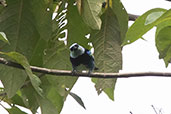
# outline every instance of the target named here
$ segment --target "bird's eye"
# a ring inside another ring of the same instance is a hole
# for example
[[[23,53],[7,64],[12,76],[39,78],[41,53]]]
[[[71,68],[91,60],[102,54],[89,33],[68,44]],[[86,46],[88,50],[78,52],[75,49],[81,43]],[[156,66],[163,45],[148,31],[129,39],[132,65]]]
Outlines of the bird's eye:
[[[70,48],[71,51],[75,50],[74,49],[74,47]]]
[[[70,51],[74,51],[78,50],[79,45],[77,44],[73,45],[70,49]]]
[[[77,43],[75,46],[77,49],[79,47]]]

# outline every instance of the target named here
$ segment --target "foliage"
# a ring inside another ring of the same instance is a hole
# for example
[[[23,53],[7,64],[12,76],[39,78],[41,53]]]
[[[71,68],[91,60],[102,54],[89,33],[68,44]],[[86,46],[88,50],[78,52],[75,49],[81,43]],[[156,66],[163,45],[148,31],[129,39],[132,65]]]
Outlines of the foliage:
[[[122,46],[132,43],[140,38],[148,31],[155,26],[157,27],[156,34],[156,46],[160,54],[159,58],[163,59],[167,67],[171,59],[171,36],[170,32],[171,28],[171,10],[161,9],[162,8],[151,9],[138,18],[132,26],[128,30],[128,15],[120,0],[43,0],[6,0],[7,7],[0,6],[0,56],[12,61],[14,61],[22,65],[25,70],[18,69],[10,67],[4,65],[0,65],[0,79],[4,87],[0,89],[0,98],[11,106],[9,109],[4,107],[10,114],[26,114],[18,106],[24,107],[30,110],[34,114],[36,113],[38,108],[40,107],[42,114],[55,114],[60,113],[67,96],[70,95],[84,108],[85,108],[84,104],[80,97],[71,91],[78,78],[74,77],[61,76],[59,77],[49,75],[34,73],[30,70],[30,65],[33,65],[47,68],[63,70],[71,70],[71,64],[69,60],[69,51],[68,47],[73,43],[76,42],[88,49],[92,48],[88,44],[92,43],[95,51],[94,53],[96,66],[99,68],[99,72],[107,73],[108,72],[119,72],[122,68]],[[101,79],[93,78],[92,81],[95,85],[98,94],[105,92],[111,100],[114,100],[114,92],[116,79]],[[90,38],[86,38],[85,35],[90,35]]]
[[[140,38],[142,38],[143,35],[152,28],[156,26],[157,27],[156,34],[156,46],[160,55],[159,56],[160,59],[164,59],[164,61],[167,68],[168,65],[171,61],[171,37],[169,31],[171,24],[170,26],[171,16],[171,9],[169,10],[159,8],[155,8],[148,11],[138,18],[134,23],[129,29],[127,33],[123,43],[121,44],[124,45],[132,43]]]

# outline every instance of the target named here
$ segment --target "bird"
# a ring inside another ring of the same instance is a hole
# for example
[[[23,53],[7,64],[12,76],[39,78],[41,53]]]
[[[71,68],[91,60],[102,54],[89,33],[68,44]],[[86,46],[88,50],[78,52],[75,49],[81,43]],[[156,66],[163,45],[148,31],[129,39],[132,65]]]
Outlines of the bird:
[[[70,48],[70,61],[72,64],[72,74],[75,74],[77,71],[77,67],[82,64],[83,65],[89,70],[88,73],[89,76],[93,70],[98,70],[97,66],[96,68],[95,65],[95,61],[93,56],[90,50],[87,49],[76,43],[74,43],[70,46],[69,50]]]

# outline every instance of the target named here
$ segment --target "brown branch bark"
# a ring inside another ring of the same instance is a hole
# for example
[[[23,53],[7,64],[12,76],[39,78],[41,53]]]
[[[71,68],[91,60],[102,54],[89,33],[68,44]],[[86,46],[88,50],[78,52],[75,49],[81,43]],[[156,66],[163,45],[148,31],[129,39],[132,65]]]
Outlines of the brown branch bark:
[[[56,76],[72,76],[81,77],[98,78],[121,78],[138,77],[145,77],[149,76],[160,77],[171,77],[171,71],[170,73],[168,72],[146,72],[130,73],[96,73],[98,72],[93,73],[89,76],[88,77],[87,73],[78,73],[73,75],[71,72],[72,71],[63,70],[59,70],[44,68],[34,66],[30,66],[31,70],[34,72],[36,72],[46,74],[50,74]],[[5,60],[7,59],[1,58],[0,58],[0,64],[3,64],[11,67],[18,68],[24,70],[24,69],[20,64],[13,62]]]
[[[140,15],[128,14],[130,22],[131,21],[135,21],[139,16]]]

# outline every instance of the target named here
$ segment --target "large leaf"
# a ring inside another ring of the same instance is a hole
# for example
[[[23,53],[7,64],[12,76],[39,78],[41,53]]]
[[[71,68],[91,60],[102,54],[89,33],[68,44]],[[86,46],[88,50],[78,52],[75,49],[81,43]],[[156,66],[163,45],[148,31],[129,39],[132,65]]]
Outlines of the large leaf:
[[[102,7],[102,3],[106,1],[104,0],[77,0],[77,4],[79,11],[82,16],[85,23],[93,29],[99,30],[101,27],[101,23],[102,23],[100,18],[100,14]]]
[[[7,0],[8,7],[3,8],[3,9],[0,15],[0,31],[1,31],[5,32],[11,45],[5,45],[1,43],[0,44],[0,48],[4,51],[14,51],[19,52],[26,56],[29,61],[32,65],[42,66],[43,62],[42,60],[43,52],[43,51],[46,46],[46,41],[50,38],[52,30],[52,22],[51,18],[52,13],[51,11],[47,11],[47,8],[51,9],[50,5],[50,2],[46,0]]]
[[[64,97],[59,94],[56,88],[52,87],[49,89],[49,91],[47,97],[55,106],[57,109],[58,113],[60,113],[63,107],[64,103]]]
[[[42,98],[38,96],[37,99],[41,109],[41,113],[44,114],[58,114],[58,111],[54,104],[52,104],[52,102],[45,98]]]
[[[1,80],[3,84],[8,97],[9,98],[13,97],[16,93],[18,89],[20,89],[24,83],[27,77],[26,73],[23,70],[10,67],[4,65],[0,65],[0,80]]]
[[[171,19],[171,10],[168,10],[168,11],[164,9],[158,8],[154,9],[148,11],[138,18],[134,23],[129,29],[126,35],[126,39],[124,41],[122,45],[130,44],[131,43],[142,37],[142,35],[143,35],[152,28],[156,25],[166,20],[167,20]]]
[[[21,96],[23,100],[25,106],[32,111],[33,114],[35,114],[36,113],[39,106],[40,106],[37,100],[36,94],[37,96],[36,92],[37,93],[30,83],[29,84],[21,89]]]
[[[156,46],[159,52],[159,57],[160,59],[164,59],[166,67],[167,67],[169,62],[169,57],[167,61],[166,58],[170,56],[167,55],[169,55],[169,51],[166,51],[169,49],[169,45],[168,44],[170,39],[169,38],[165,38],[170,36],[166,29],[171,26],[171,20],[167,20],[163,22],[158,25],[157,24],[156,36],[156,40],[155,38],[156,42],[155,41],[156,45]],[[160,32],[160,36],[159,34]]]
[[[15,51],[19,52],[23,54],[29,59],[30,59],[37,42],[39,38],[39,35],[36,29],[35,23],[35,19],[33,14],[31,10],[31,3],[30,5],[31,0],[27,1],[23,0],[8,0],[7,2],[8,6],[3,9],[0,15],[0,31],[1,31],[5,32],[7,36],[10,43],[10,46],[6,44],[6,45],[0,43],[0,48],[4,51]]]
[[[121,36],[122,41],[125,39],[126,33],[128,29],[128,15],[123,5],[120,0],[113,0],[112,3],[112,8],[115,13],[119,23]]]
[[[107,72],[119,72],[119,71],[122,67],[122,63],[121,44],[121,40],[119,24],[116,16],[112,10],[111,8],[107,8],[106,12],[102,15],[102,29],[94,35],[92,40],[95,50],[95,62],[100,72],[106,73]],[[114,99],[114,91],[116,80],[117,79],[93,79],[93,82],[95,82],[97,91],[100,95],[101,91],[104,91],[113,101]]]
[[[160,55],[159,56],[160,59],[164,59],[164,61],[167,68],[168,65],[171,61],[171,31],[170,33],[171,29],[171,22],[169,27],[169,25],[161,29],[158,32],[156,36],[156,45]]]
[[[87,47],[88,41],[85,37],[85,35],[89,34],[90,33],[90,29],[89,28],[83,21],[80,15],[79,14],[78,10],[76,5],[73,5],[74,1],[70,0],[68,4],[68,11],[66,17],[68,19],[68,23],[66,27],[68,30],[68,34],[67,41],[68,47],[73,43],[77,42],[79,44],[85,47]]]
[[[50,0],[33,0],[31,4],[32,5],[32,9],[31,9],[33,14],[35,18],[35,25],[39,34],[40,37],[38,41],[37,42],[36,47],[34,49],[31,60],[30,59],[30,63],[31,65],[42,66],[43,62],[43,58],[44,50],[45,49],[47,45],[47,41],[51,38],[52,30],[52,1]]]
[[[21,96],[21,92],[19,90],[16,95],[10,99],[11,103],[9,104],[14,104],[25,107],[26,108],[27,108],[23,101],[23,100]]]
[[[64,96],[61,96],[59,93],[61,92],[57,91],[60,89],[56,89],[59,87],[56,87],[49,82],[46,76],[45,76],[41,78],[42,82],[41,88],[43,89],[46,96],[48,100],[52,102],[58,110],[58,113],[60,113],[62,109],[64,102]]]
[[[32,12],[34,15],[36,21],[35,23],[38,31],[40,35],[40,38],[45,40],[47,41],[52,37],[50,37],[52,33],[52,12],[53,14],[52,5],[52,0],[32,0],[32,2],[31,2],[33,9],[32,7]]]

